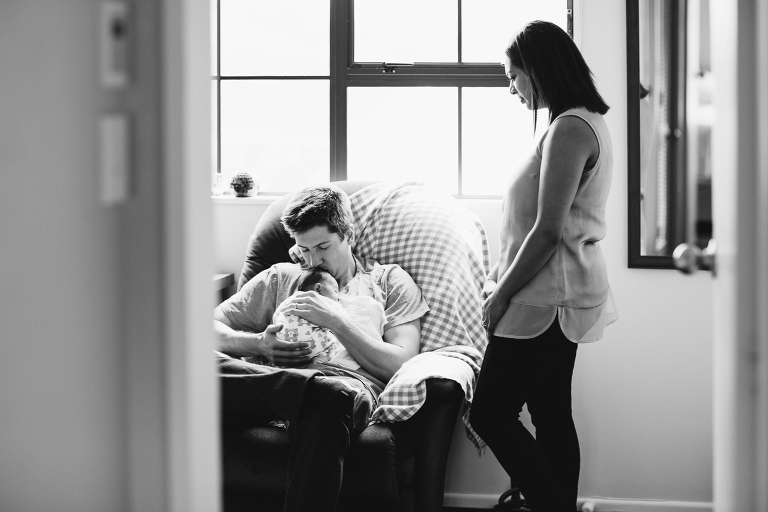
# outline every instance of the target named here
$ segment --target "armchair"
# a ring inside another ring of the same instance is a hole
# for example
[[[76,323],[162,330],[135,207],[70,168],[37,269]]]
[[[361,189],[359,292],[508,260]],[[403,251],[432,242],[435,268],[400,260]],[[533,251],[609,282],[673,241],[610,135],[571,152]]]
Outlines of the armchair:
[[[430,378],[425,381],[426,401],[416,413],[405,421],[373,424],[366,428],[351,445],[346,459],[339,510],[383,512],[439,512],[442,508],[446,465],[455,422],[464,400],[465,392],[460,384],[447,378]],[[222,416],[222,440],[224,507],[227,512],[281,510],[286,484],[287,464],[290,447],[285,429],[259,424],[258,419],[228,414]],[[238,284],[238,289],[259,272],[276,263],[291,261],[287,251],[294,243],[280,225],[279,217],[289,198],[285,196],[271,205],[259,221],[249,242],[246,259]],[[372,183],[346,181],[333,183],[351,195]],[[417,277],[412,277],[421,286]]]

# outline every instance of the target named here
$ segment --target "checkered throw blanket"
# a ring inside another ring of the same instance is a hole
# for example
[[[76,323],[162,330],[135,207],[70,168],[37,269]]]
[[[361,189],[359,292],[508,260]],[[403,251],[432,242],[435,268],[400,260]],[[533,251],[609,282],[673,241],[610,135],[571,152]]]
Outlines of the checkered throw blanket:
[[[382,264],[396,263],[409,273],[421,290],[430,310],[421,320],[421,353],[409,361],[393,376],[380,397],[379,405],[373,415],[373,421],[400,421],[408,419],[423,405],[426,395],[426,379],[432,377],[448,378],[459,383],[465,394],[464,421],[469,437],[480,450],[482,442],[469,425],[469,405],[487,343],[486,335],[482,327],[482,307],[481,290],[489,268],[489,252],[485,231],[477,216],[452,197],[432,190],[420,183],[384,183],[371,185],[350,196],[357,229],[354,251],[358,256],[375,260]]]

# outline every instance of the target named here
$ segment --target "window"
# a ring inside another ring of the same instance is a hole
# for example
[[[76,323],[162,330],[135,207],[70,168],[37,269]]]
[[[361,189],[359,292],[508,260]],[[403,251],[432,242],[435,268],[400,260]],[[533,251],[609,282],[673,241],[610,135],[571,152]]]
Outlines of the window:
[[[262,193],[286,192],[310,183],[332,180],[421,180],[454,195],[495,197],[515,164],[529,153],[534,142],[532,114],[510,98],[501,62],[506,41],[523,23],[540,18],[569,27],[570,0],[212,0],[212,74],[214,171],[227,177],[246,171],[258,181]]]

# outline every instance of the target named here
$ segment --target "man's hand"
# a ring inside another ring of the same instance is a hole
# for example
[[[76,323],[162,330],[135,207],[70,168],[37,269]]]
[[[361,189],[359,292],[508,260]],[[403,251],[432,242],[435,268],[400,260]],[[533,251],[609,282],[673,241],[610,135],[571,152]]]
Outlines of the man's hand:
[[[262,335],[261,342],[261,353],[265,357],[273,364],[277,366],[300,366],[308,364],[312,359],[308,355],[312,352],[309,348],[309,344],[305,342],[285,342],[277,339],[275,334],[284,328],[282,324],[269,325]]]
[[[338,328],[340,323],[351,323],[345,310],[340,303],[319,294],[313,291],[307,292],[296,292],[291,298],[287,306],[283,311],[286,314],[292,314],[300,317],[320,327],[328,328],[335,333]]]
[[[309,356],[311,351],[307,342],[286,342],[278,340],[275,335],[284,328],[282,324],[269,325],[263,333],[246,332],[233,329],[224,315],[223,316],[218,309],[214,311],[214,329],[219,341],[218,350],[234,357],[262,356],[275,365],[284,366],[300,366],[308,364],[311,360]]]

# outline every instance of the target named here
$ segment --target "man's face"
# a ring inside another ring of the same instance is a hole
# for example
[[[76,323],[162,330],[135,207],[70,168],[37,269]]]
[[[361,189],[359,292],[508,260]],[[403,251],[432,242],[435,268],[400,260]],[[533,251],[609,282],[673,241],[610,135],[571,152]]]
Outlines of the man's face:
[[[353,261],[348,239],[343,239],[340,234],[330,232],[326,226],[317,226],[294,236],[297,245],[301,250],[304,259],[312,268],[320,268],[329,272],[338,282],[348,271]]]

